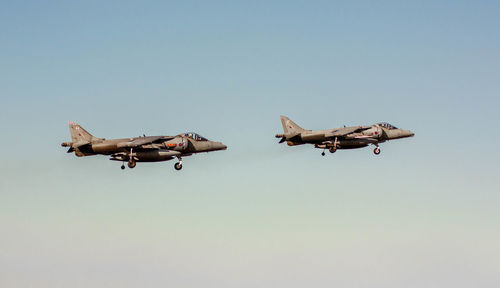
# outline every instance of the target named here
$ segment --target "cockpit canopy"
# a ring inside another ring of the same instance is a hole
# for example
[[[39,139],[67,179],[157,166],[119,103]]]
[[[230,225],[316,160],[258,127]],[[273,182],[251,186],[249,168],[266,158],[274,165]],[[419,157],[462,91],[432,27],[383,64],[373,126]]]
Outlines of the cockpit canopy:
[[[192,132],[188,132],[183,135],[191,139],[198,141],[207,141],[209,140],[196,133]]]
[[[377,124],[382,127],[390,130],[394,129],[398,129],[398,128],[390,124],[385,122],[382,122]]]

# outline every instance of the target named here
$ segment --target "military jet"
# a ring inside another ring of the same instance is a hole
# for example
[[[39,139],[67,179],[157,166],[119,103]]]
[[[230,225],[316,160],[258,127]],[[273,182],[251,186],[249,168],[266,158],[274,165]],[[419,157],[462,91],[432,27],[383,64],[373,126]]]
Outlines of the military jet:
[[[377,156],[381,152],[379,144],[385,141],[409,137],[413,137],[414,133],[409,130],[399,129],[388,123],[379,123],[368,126],[355,126],[338,128],[323,130],[308,130],[304,129],[285,116],[280,116],[284,132],[284,134],[277,134],[275,138],[281,138],[280,143],[286,142],[290,146],[306,144],[314,144],[315,148],[323,149],[322,156],[325,156],[325,150],[328,149],[332,154],[339,149],[353,149],[365,147],[371,144],[375,146],[373,151]]]
[[[67,142],[60,144],[64,147],[70,147],[67,153],[74,152],[77,157],[96,155],[111,155],[110,160],[119,161],[123,162],[121,169],[125,169],[124,161],[128,161],[128,168],[134,168],[137,162],[155,162],[172,160],[175,156],[178,160],[173,167],[177,170],[182,170],[182,157],[191,155],[197,153],[214,151],[227,149],[227,146],[220,142],[213,142],[197,134],[192,132],[181,134],[174,136],[147,136],[119,139],[112,139],[96,138],[75,122],[69,122],[69,126],[72,142]]]

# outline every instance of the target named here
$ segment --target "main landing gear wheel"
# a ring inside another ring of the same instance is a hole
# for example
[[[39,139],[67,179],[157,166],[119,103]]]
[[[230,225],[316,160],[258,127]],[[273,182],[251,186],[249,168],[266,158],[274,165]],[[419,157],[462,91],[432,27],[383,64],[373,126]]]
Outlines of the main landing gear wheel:
[[[375,155],[379,155],[381,151],[379,147],[376,147],[373,151]]]
[[[335,153],[337,149],[335,147],[331,147],[330,149],[329,147],[329,152],[331,153]]]
[[[125,165],[123,164],[122,163],[121,169],[124,170],[125,169]]]
[[[323,156],[325,156],[325,152],[324,151],[320,154]]]
[[[130,168],[134,168],[136,166],[136,162],[134,161],[129,161],[128,164],[129,169]]]

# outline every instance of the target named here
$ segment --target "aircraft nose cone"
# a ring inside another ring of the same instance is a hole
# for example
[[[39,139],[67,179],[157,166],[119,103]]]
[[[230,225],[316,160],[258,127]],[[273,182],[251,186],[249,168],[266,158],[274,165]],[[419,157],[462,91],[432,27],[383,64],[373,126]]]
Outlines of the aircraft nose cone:
[[[414,136],[414,133],[412,131],[408,130],[403,130],[400,132],[400,136],[397,138],[401,138],[412,137]]]
[[[217,150],[226,150],[227,148],[228,147],[221,142],[217,142],[215,143],[214,144],[214,148]]]

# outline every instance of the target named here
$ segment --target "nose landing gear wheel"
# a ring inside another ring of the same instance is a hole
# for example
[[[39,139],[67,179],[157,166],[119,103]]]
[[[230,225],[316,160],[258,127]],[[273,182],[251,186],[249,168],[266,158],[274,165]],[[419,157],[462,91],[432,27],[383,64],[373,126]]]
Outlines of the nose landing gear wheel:
[[[178,162],[174,164],[174,168],[177,170],[181,170],[182,168],[182,164]]]
[[[374,152],[375,155],[379,155],[380,153],[381,152],[379,147],[376,147],[373,152]]]
[[[136,166],[136,162],[134,161],[129,161],[128,164],[129,169],[130,168],[134,168]]]

